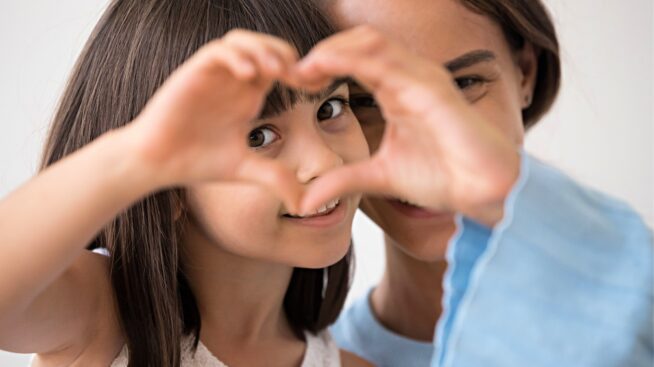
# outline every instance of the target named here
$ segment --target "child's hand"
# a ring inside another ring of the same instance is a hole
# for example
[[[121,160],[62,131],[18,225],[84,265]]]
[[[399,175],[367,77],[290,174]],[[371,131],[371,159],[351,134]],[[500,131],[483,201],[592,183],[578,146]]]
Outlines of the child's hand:
[[[247,31],[238,30],[230,32],[222,38],[207,44],[175,71],[151,99],[136,120],[127,126],[136,148],[148,168],[154,171],[158,186],[182,185],[205,181],[246,181],[262,184],[273,191],[283,199],[288,208],[292,208],[299,201],[301,186],[292,172],[276,162],[261,157],[248,147],[248,134],[253,128],[249,122],[259,114],[265,97],[275,80],[284,80],[290,67],[296,63],[298,56],[294,48],[287,43],[274,37]]]
[[[401,198],[428,208],[463,212],[491,225],[501,218],[502,203],[517,178],[519,170],[518,148],[500,131],[477,114],[454,85],[451,75],[445,68],[411,53],[368,27],[359,27],[332,37],[318,45],[298,66],[295,73],[304,84],[319,88],[333,78],[350,75],[372,92],[380,105],[386,124],[385,133],[378,151],[370,160],[336,169],[317,179],[312,185],[303,201],[302,209],[306,212],[335,197],[354,192],[365,192]]]

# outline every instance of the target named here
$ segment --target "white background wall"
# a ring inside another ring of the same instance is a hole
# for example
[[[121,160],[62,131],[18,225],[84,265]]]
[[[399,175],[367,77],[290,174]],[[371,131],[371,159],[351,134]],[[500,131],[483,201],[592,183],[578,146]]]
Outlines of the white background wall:
[[[553,111],[527,137],[527,150],[561,168],[580,181],[625,200],[644,216],[651,227],[654,222],[654,184],[653,119],[654,113],[653,84],[654,33],[653,28],[654,9],[652,0],[545,0],[551,9],[560,35],[564,68],[563,91]],[[0,198],[8,193],[35,173],[42,142],[52,111],[75,59],[105,5],[105,0],[28,0],[4,0],[0,6],[0,157]],[[355,220],[354,238],[357,245],[357,273],[351,296],[356,297],[379,278],[382,268],[381,233],[361,214]],[[28,356],[0,352],[0,366],[25,366],[28,362]]]

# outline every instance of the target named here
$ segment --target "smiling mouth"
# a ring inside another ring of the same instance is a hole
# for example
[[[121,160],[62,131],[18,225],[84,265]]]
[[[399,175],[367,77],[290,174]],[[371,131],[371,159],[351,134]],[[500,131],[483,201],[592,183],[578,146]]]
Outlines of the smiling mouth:
[[[289,214],[283,214],[282,216],[287,218],[300,219],[314,218],[329,215],[339,207],[341,203],[341,199],[336,199],[324,205],[313,213],[306,215],[302,216]]]

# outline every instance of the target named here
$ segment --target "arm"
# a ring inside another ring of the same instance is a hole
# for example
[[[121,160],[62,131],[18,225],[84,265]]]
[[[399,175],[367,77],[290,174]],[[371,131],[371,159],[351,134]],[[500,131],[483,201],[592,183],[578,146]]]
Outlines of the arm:
[[[40,352],[61,348],[71,341],[73,336],[83,334],[84,325],[90,325],[95,303],[105,295],[98,293],[107,289],[93,284],[105,282],[108,274],[101,258],[96,255],[85,253],[84,248],[104,225],[128,205],[154,188],[147,169],[137,160],[127,135],[120,130],[107,134],[48,168],[0,202],[0,267],[3,275],[0,279],[0,348],[20,352]]]
[[[654,246],[651,232],[636,213],[626,205],[605,195],[583,187],[560,172],[523,153],[520,178],[504,204],[505,217],[491,230],[463,217],[458,217],[459,235],[450,245],[448,256],[451,269],[446,276],[445,312],[438,325],[437,353],[432,365],[445,366],[487,365],[492,366],[649,366],[654,359],[653,302],[654,298],[653,275]],[[473,266],[465,266],[466,254],[475,253]]]
[[[83,250],[103,226],[133,202],[151,192],[166,188],[212,181],[242,181],[261,184],[286,200],[287,208],[292,209],[302,188],[292,172],[281,164],[261,157],[247,146],[247,137],[252,127],[247,123],[256,116],[267,92],[275,79],[281,79],[290,62],[295,62],[296,53],[289,44],[271,36],[242,31],[234,31],[220,39],[207,44],[175,71],[149,101],[137,118],[126,126],[109,132],[48,168],[0,202],[0,348],[22,352],[51,352],[89,342],[93,328],[99,328],[97,316],[111,307],[107,260]],[[279,61],[276,68],[267,63],[271,58]],[[248,44],[250,49],[239,49]]]

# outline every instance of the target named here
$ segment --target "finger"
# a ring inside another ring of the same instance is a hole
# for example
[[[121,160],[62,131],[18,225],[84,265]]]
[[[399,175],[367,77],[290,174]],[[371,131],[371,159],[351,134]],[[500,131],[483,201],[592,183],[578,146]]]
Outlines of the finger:
[[[292,212],[298,212],[300,202],[304,189],[295,176],[292,171],[282,164],[269,159],[253,156],[241,161],[237,170],[236,177],[237,180],[256,183],[272,191],[275,195],[281,199],[287,209]]]
[[[310,93],[318,93],[323,91],[327,88],[331,86],[334,81],[334,78],[324,78],[320,80],[314,81],[303,81],[292,76],[290,76],[280,80],[282,82],[286,85],[297,90],[301,90]]]
[[[336,39],[331,43],[327,42],[321,47],[316,48],[295,67],[295,71],[304,83],[314,83],[329,78],[346,76],[351,76],[364,86],[374,92],[383,87],[389,91],[401,89],[406,82],[414,79],[423,80],[425,75],[419,76],[436,67],[425,60],[418,58],[395,42],[387,38],[373,29],[364,26],[348,33],[344,33],[340,39]]]
[[[212,42],[200,50],[195,58],[197,63],[202,63],[212,69],[226,69],[235,77],[239,80],[248,81],[255,79],[258,74],[256,64],[245,54],[239,50],[219,42]]]
[[[374,92],[380,89],[384,86],[391,86],[397,84],[399,78],[405,78],[402,74],[405,70],[398,68],[396,64],[383,59],[383,57],[374,57],[351,50],[348,52],[342,52],[338,54],[322,53],[301,62],[296,71],[299,79],[307,85],[323,83],[327,80],[347,76],[351,76],[364,87]]]
[[[281,76],[284,69],[285,68],[280,58],[273,52],[259,44],[245,43],[236,44],[236,43],[228,44],[228,46],[238,50],[245,55],[257,65],[257,68],[261,77],[267,79],[276,79]]]
[[[235,31],[224,38],[224,41],[231,46],[239,49],[243,52],[251,57],[257,63],[265,78],[274,79],[278,79],[291,68],[297,60],[296,51],[287,43],[275,37],[258,33],[245,31]]]
[[[316,45],[312,49],[307,56],[308,57],[313,54],[332,51],[337,52],[341,50],[353,47],[356,49],[361,49],[361,47],[369,43],[373,40],[372,37],[377,35],[377,31],[365,25],[363,26],[359,26],[343,31],[337,33],[321,41]]]
[[[299,58],[299,55],[296,48],[287,41],[275,36],[244,30],[239,30],[240,36],[244,37],[250,37],[264,44],[274,50],[280,58],[284,60],[286,64],[293,64],[297,62]]]
[[[382,169],[374,159],[364,161],[344,166],[329,172],[313,181],[306,192],[301,202],[300,209],[300,213],[310,213],[329,201],[341,197],[361,193],[366,193],[392,196],[396,194],[389,184]]]

